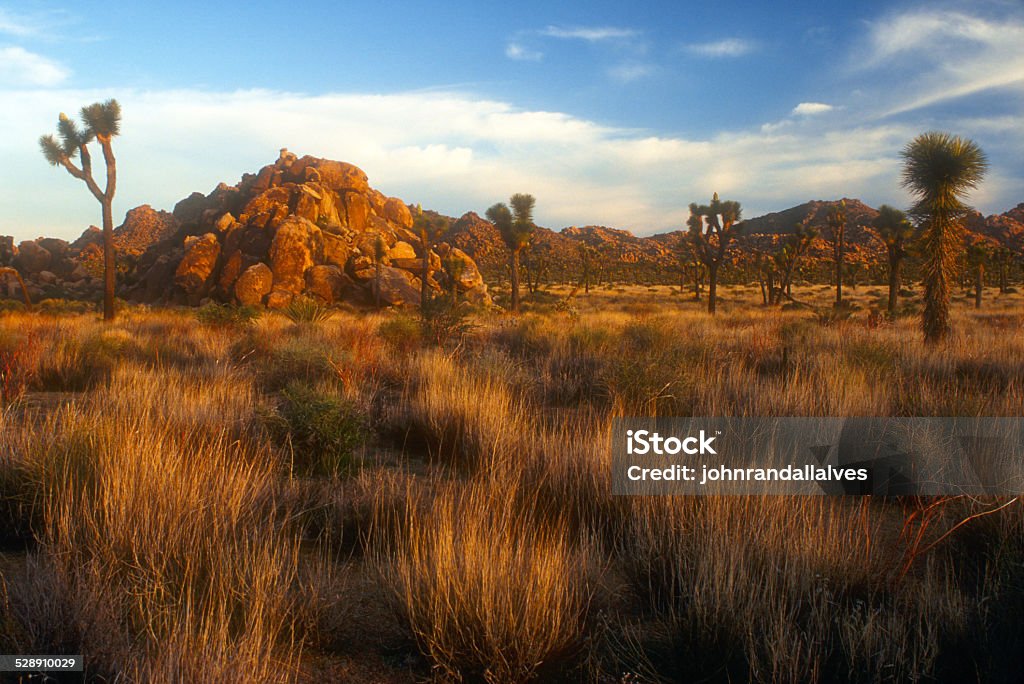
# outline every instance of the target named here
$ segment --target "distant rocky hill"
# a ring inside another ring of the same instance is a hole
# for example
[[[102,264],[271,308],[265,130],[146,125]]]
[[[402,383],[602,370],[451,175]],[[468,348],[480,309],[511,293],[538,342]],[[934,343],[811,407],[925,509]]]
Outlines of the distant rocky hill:
[[[350,164],[307,156],[300,158],[283,150],[278,160],[232,186],[222,183],[209,194],[193,193],[167,213],[144,205],[130,210],[116,232],[120,296],[137,301],[194,304],[209,300],[283,306],[300,294],[326,301],[370,301],[373,292],[375,243],[379,235],[387,246],[382,278],[383,301],[394,305],[418,302],[423,249],[413,229],[412,208],[371,188],[364,172]],[[676,279],[688,234],[681,230],[641,238],[626,230],[597,226],[572,226],[557,232],[540,226],[523,257],[524,266],[564,279],[578,279],[585,246],[592,270],[616,279]],[[866,266],[884,264],[885,247],[872,226],[877,210],[853,198],[813,202],[743,221],[746,228],[729,252],[734,265],[749,266],[758,253],[774,253],[798,225],[814,227],[819,233],[807,255],[809,277],[827,273],[832,257],[831,233],[827,225],[828,212],[843,200],[847,217],[847,263]],[[0,266],[14,265],[25,277],[32,296],[98,297],[102,267],[102,234],[92,226],[73,242],[44,237],[15,245],[11,237],[0,237]],[[449,256],[464,262],[458,285],[471,301],[489,301],[483,275],[493,279],[507,273],[508,253],[495,227],[472,211],[457,219],[448,217],[450,229],[430,254],[430,288],[450,287],[442,262]],[[966,240],[1024,252],[1024,203],[1002,214],[985,217],[975,211],[965,220]],[[13,282],[6,282],[9,296],[21,296]]]
[[[770,254],[779,249],[789,235],[799,226],[815,228],[819,235],[811,244],[806,258],[809,264],[832,262],[832,235],[827,223],[829,212],[841,202],[845,203],[847,222],[845,234],[848,263],[865,265],[884,262],[886,248],[872,225],[879,211],[856,199],[846,198],[841,200],[812,201],[784,210],[745,220],[743,232],[730,250],[730,258],[737,263],[748,263],[758,253]],[[602,261],[605,267],[625,269],[632,265],[649,273],[653,270],[678,271],[679,257],[688,235],[682,230],[640,238],[625,230],[596,226],[572,227],[555,232],[545,228],[538,228],[534,242],[556,267],[574,273],[579,271],[580,245],[590,246],[594,259]],[[453,222],[449,240],[478,261],[485,273],[490,274],[506,268],[507,254],[497,230],[488,222],[471,211]],[[965,239],[969,242],[981,241],[992,247],[1007,247],[1019,253],[1024,249],[1024,203],[1003,214],[986,217],[974,211],[965,221]]]

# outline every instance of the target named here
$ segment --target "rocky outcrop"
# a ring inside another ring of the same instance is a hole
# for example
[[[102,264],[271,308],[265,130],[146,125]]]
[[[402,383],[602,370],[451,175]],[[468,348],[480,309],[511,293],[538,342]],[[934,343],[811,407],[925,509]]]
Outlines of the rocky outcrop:
[[[351,164],[308,156],[299,158],[283,149],[278,161],[244,177],[235,187],[222,184],[207,196],[195,193],[178,203],[168,221],[177,227],[174,237],[153,243],[139,258],[135,272],[130,275],[127,295],[136,300],[192,304],[206,298],[275,307],[285,306],[296,297],[309,296],[325,302],[348,301],[372,303],[377,243],[382,239],[387,249],[385,259],[387,296],[382,299],[392,305],[415,304],[419,299],[419,276],[422,270],[423,248],[410,229],[414,222],[408,205],[396,198],[390,198],[370,188],[366,174]],[[439,256],[431,250],[429,287],[440,289],[450,281]],[[165,263],[160,256],[180,254],[173,278],[157,293],[153,286],[162,279]],[[481,302],[490,302],[482,278],[470,288]]]

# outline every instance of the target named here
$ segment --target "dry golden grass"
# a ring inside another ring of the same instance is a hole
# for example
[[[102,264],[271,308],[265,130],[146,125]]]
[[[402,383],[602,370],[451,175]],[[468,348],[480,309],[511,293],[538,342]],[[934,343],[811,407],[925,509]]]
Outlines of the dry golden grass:
[[[844,321],[822,314],[832,291],[819,285],[794,291],[807,308],[765,310],[755,287],[723,287],[720,316],[709,318],[698,303],[667,288],[602,288],[559,307],[566,290],[527,303],[522,316],[480,312],[473,334],[454,352],[430,347],[408,315],[342,311],[322,323],[296,323],[269,313],[250,325],[203,325],[190,312],[132,310],[110,327],[87,315],[8,314],[0,318],[0,422],[0,646],[0,650],[85,652],[90,673],[128,681],[316,681],[358,671],[365,681],[684,681],[887,681],[1010,677],[1024,593],[1024,517],[1019,503],[965,525],[930,547],[967,515],[992,509],[992,502],[956,500],[923,515],[927,502],[786,498],[627,499],[611,496],[609,434],[612,417],[627,415],[1018,415],[1024,400],[1024,298],[991,294],[982,310],[954,301],[955,336],[941,349],[924,349],[914,316],[885,321],[868,316],[881,291],[861,287],[850,294],[858,308]],[[287,387],[299,380],[310,394],[360,410],[371,435],[345,473],[312,477],[294,475],[295,440],[274,440],[266,427]]]

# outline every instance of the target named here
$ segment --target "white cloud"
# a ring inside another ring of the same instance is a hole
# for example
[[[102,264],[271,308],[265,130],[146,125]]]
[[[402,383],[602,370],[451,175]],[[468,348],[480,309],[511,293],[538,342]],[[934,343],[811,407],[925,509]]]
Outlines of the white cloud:
[[[717,58],[730,57],[739,57],[747,54],[753,51],[756,46],[753,42],[747,40],[736,38],[729,38],[716,41],[703,43],[689,44],[683,47],[688,51],[693,54],[705,57]]]
[[[621,83],[629,83],[647,77],[653,73],[653,69],[651,65],[642,63],[628,62],[611,67],[608,71],[608,75],[614,80]]]
[[[630,39],[638,36],[639,32],[633,29],[614,27],[562,27],[550,25],[538,33],[543,36],[562,39],[578,39],[593,42],[612,40]]]
[[[42,233],[72,238],[98,219],[98,206],[80,183],[46,164],[35,145],[39,134],[51,130],[57,114],[115,95],[124,109],[123,134],[115,143],[120,171],[116,213],[146,202],[165,210],[193,191],[209,192],[219,181],[233,182],[275,159],[279,148],[354,162],[368,173],[372,185],[383,192],[454,215],[483,208],[519,190],[538,196],[537,220],[547,226],[602,224],[647,233],[682,228],[688,202],[707,199],[713,191],[742,202],[749,217],[815,198],[858,196],[871,203],[906,204],[898,186],[899,149],[919,131],[908,124],[824,128],[816,117],[797,119],[784,129],[725,132],[703,139],[657,136],[605,125],[564,113],[521,110],[505,102],[472,98],[458,93],[334,94],[315,96],[266,91],[213,92],[195,91],[96,91],[36,90],[3,93],[15,106],[0,109],[0,156],[19,171],[0,185],[0,203],[5,209],[0,234],[15,233],[21,240]],[[996,188],[983,200],[1001,211],[1018,200],[1016,188]],[[1024,123],[992,134],[1021,137]]]
[[[826,113],[832,111],[834,107],[828,104],[816,102],[800,102],[792,111],[792,115],[803,116],[811,116]]]
[[[65,81],[70,74],[69,70],[59,63],[20,47],[9,46],[0,48],[0,85],[15,86],[55,86]]]
[[[40,31],[39,22],[31,17],[15,14],[0,7],[0,34],[4,34],[16,37],[29,37],[37,34]]]
[[[997,18],[985,18],[952,11],[934,10],[919,10],[893,15],[871,24],[866,47],[859,57],[855,69],[911,69],[912,76],[902,80],[899,97],[890,99],[890,105],[883,115],[902,113],[987,91],[1008,90],[1024,93],[1024,18],[1020,14]]]
[[[541,52],[529,49],[517,42],[511,41],[506,46],[505,55],[510,59],[524,61],[538,61],[542,59],[543,55]]]

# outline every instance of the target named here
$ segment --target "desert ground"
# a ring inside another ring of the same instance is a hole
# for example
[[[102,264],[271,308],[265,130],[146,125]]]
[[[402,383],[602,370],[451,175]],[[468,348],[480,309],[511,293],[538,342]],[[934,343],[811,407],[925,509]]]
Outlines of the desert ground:
[[[851,311],[835,316],[828,285],[796,285],[792,295],[805,306],[763,307],[757,285],[724,285],[715,318],[690,294],[671,287],[602,285],[586,293],[555,285],[528,296],[518,317],[494,309],[438,316],[425,325],[415,312],[295,306],[281,313],[209,306],[198,310],[126,306],[112,325],[80,305],[60,301],[0,314],[0,652],[85,654],[87,681],[374,682],[733,682],[1020,681],[1024,667],[1024,509],[1019,499],[820,497],[612,497],[608,434],[614,416],[1014,416],[1024,407],[1024,294],[986,290],[982,309],[961,289],[953,296],[953,337],[938,348],[922,345],[915,287],[894,320],[871,313],[885,297],[884,285],[848,288]]]

